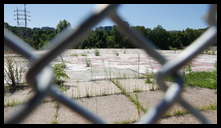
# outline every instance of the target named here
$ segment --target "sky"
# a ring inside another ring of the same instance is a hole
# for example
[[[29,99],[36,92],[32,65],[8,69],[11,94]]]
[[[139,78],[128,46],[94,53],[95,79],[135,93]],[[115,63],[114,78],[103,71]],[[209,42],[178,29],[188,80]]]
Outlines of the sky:
[[[160,25],[167,30],[183,30],[187,28],[194,28],[194,29],[207,27],[208,26],[203,18],[209,9],[209,5],[205,4],[122,4],[118,10],[119,14],[132,26],[144,26],[152,29],[158,25]],[[35,27],[56,27],[59,21],[64,19],[70,22],[73,29],[80,24],[85,18],[89,16],[94,9],[96,5],[94,4],[26,4],[27,9],[30,13],[31,17],[30,16],[31,21],[28,23],[28,27],[32,28]],[[17,26],[17,22],[15,20],[14,11],[16,8],[23,9],[24,5],[22,4],[4,4],[4,22],[6,22],[13,26]],[[111,26],[116,24],[107,18],[94,27],[103,26]]]

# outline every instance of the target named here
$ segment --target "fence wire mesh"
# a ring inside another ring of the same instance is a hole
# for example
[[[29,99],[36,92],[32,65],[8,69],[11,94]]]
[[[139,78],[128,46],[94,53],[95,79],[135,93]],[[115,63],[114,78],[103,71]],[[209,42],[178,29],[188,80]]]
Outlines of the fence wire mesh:
[[[35,95],[19,110],[9,119],[3,123],[9,124],[14,123],[19,123],[29,116],[35,108],[36,109],[44,98],[49,95],[61,103],[68,107],[73,111],[78,113],[85,118],[93,123],[104,124],[108,122],[70,98],[65,96],[56,86],[54,82],[55,77],[52,69],[49,64],[67,48],[70,46],[76,47],[81,40],[87,37],[89,30],[100,22],[105,18],[109,18],[116,23],[120,32],[129,38],[130,42],[139,48],[141,48],[154,59],[160,63],[162,67],[157,73],[156,81],[159,86],[165,93],[165,95],[161,102],[151,109],[138,121],[135,123],[141,124],[145,123],[146,124],[156,123],[167,110],[176,102],[189,111],[202,123],[212,123],[202,113],[190,104],[181,96],[184,86],[184,81],[180,71],[180,69],[184,66],[200,53],[211,45],[217,42],[217,5],[211,5],[207,15],[205,17],[206,21],[209,25],[209,28],[196,40],[173,60],[168,60],[154,48],[154,43],[147,39],[137,32],[133,30],[125,23],[123,18],[119,15],[117,10],[119,6],[118,4],[110,5],[107,4],[103,5],[97,5],[94,12],[86,19],[74,30],[67,29],[53,39],[50,43],[53,45],[46,54],[41,56],[35,53],[33,48],[28,45],[28,44],[5,28],[4,29],[4,44],[19,54],[30,60],[31,66],[27,73],[26,77],[27,83],[33,87],[35,91]],[[175,80],[175,84],[168,86],[165,82],[165,78],[169,76],[173,77]]]

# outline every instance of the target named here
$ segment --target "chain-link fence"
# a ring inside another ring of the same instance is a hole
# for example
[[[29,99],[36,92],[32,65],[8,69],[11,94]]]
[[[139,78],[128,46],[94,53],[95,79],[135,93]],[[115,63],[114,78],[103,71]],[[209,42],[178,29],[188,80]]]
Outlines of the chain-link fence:
[[[148,111],[137,123],[148,123],[146,124],[156,123],[165,112],[176,102],[189,111],[199,120],[203,123],[211,123],[208,119],[203,116],[200,111],[195,108],[180,96],[184,87],[184,81],[181,74],[180,69],[184,66],[205,49],[217,42],[217,5],[211,5],[208,13],[205,18],[207,23],[211,26],[196,40],[174,59],[170,61],[168,60],[154,48],[154,42],[152,42],[130,28],[119,15],[117,11],[118,5],[104,5],[98,5],[94,12],[86,19],[74,30],[67,29],[52,40],[49,45],[53,43],[53,46],[46,54],[41,56],[32,51],[36,51],[22,40],[13,34],[4,27],[4,44],[29,60],[31,64],[31,67],[28,71],[26,77],[27,83],[33,87],[36,93],[27,103],[8,120],[4,123],[19,123],[30,115],[34,109],[36,109],[44,98],[49,95],[75,112],[79,113],[82,116],[94,123],[108,123],[100,117],[84,107],[80,105],[74,100],[64,95],[56,86],[54,82],[55,77],[52,69],[49,64],[67,48],[70,46],[74,47],[89,34],[89,30],[100,22],[105,18],[109,18],[118,25],[118,28],[121,33],[129,38],[130,42],[134,44],[136,47],[144,49],[146,53],[152,57],[162,65],[162,67],[157,74],[156,80],[158,85],[165,93],[165,95],[161,102]],[[175,84],[168,86],[165,82],[165,78],[169,76],[173,77],[175,80]]]

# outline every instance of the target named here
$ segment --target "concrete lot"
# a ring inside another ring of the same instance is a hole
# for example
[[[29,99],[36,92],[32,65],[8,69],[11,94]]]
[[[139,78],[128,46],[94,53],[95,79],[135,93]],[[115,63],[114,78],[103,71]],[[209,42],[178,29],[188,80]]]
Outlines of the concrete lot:
[[[63,59],[67,66],[66,70],[71,79],[67,80],[67,82],[80,81],[88,81],[102,79],[125,77],[134,78],[141,76],[146,73],[157,72],[161,67],[161,65],[153,59],[142,50],[138,49],[99,49],[100,56],[95,56],[95,49],[87,50],[69,50],[65,51],[62,55]],[[217,60],[217,55],[201,54],[192,61],[191,66],[193,71],[200,71],[213,70],[215,64]],[[3,58],[12,57],[16,61],[18,66],[23,67],[27,71],[30,65],[26,59],[17,54],[5,54]],[[163,54],[167,59],[171,60],[175,59],[181,51],[162,50],[158,51]],[[57,57],[52,63],[53,64],[62,62],[61,57]],[[86,63],[88,59],[91,66],[87,68]],[[44,54],[44,51],[42,51],[38,54]],[[119,52],[119,56],[115,55]]]
[[[117,78],[121,85],[125,88],[127,92],[131,92],[131,96],[134,93],[139,91],[138,98],[144,107],[148,109],[158,103],[163,98],[164,94],[160,90],[150,91],[153,85],[145,83],[145,79],[137,79],[146,73],[157,72],[161,67],[160,65],[143,51],[138,49],[99,49],[100,56],[94,56],[94,49],[90,50],[68,50],[62,54],[63,60],[66,62],[67,68],[65,69],[70,78],[64,84],[70,88],[63,94],[74,99],[79,103],[105,119],[111,123],[134,120],[140,119],[136,107],[126,96],[119,94],[122,92],[108,79],[113,78]],[[86,120],[62,105],[59,105],[58,111],[55,106],[57,104],[48,97],[42,105],[27,119],[22,123],[53,123],[54,119],[59,123],[91,123]],[[217,97],[216,90],[197,88],[189,88],[188,86],[183,94],[186,100],[198,108],[212,104],[217,104]],[[10,107],[6,107],[9,102],[17,102],[22,103],[28,100],[33,94],[30,88],[16,91],[14,94],[5,93],[4,98],[4,120],[11,116],[13,112],[19,109],[19,105]],[[200,71],[213,70],[217,59],[217,55],[211,55],[201,54],[192,61],[192,71]],[[162,120],[158,123],[199,123],[195,118],[190,115],[184,115],[186,116],[171,117]],[[8,54],[3,56],[6,58],[10,56],[14,58],[18,65],[24,67],[27,72],[29,65],[27,60],[16,54]],[[159,51],[170,60],[175,59],[176,57],[181,51]],[[205,115],[211,119],[213,123],[217,123],[217,111],[213,110],[214,111],[204,111]],[[176,105],[168,112],[172,112],[178,110],[183,110],[183,108],[178,105]],[[53,64],[61,62],[61,58],[57,57],[52,63]],[[91,66],[89,67],[86,66],[86,60],[90,60]],[[58,116],[56,120],[55,118],[56,112]],[[119,56],[115,55],[119,52]],[[89,96],[91,98],[85,98]]]

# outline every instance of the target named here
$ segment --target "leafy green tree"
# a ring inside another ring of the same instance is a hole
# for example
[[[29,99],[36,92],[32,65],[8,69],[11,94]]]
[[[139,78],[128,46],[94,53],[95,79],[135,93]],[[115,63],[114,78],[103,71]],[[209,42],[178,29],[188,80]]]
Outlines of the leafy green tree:
[[[147,33],[147,31],[145,27],[143,26],[136,26],[131,28],[136,29],[134,30],[138,31],[145,36]]]
[[[59,21],[59,22],[56,27],[56,32],[57,34],[61,32],[66,28],[72,25],[66,20],[63,20]]]
[[[170,36],[169,32],[168,32],[160,25],[159,25],[153,29],[150,34],[150,38],[154,43],[155,45],[161,49],[169,49],[169,36]]]

